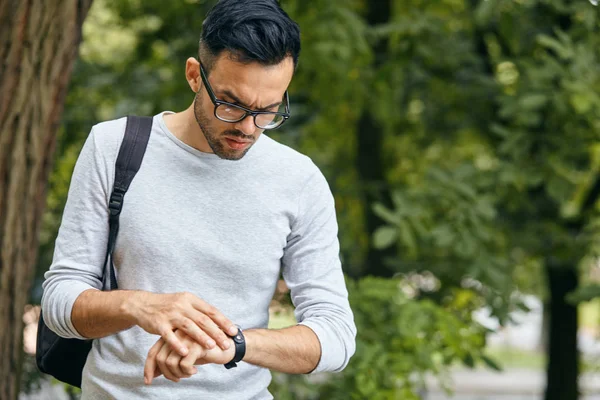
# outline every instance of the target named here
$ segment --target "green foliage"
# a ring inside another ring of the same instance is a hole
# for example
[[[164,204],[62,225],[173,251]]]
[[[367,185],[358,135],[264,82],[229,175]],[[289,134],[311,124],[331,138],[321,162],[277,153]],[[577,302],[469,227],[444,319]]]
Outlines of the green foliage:
[[[494,361],[483,353],[485,342],[485,329],[473,322],[470,316],[477,304],[476,297],[471,291],[465,290],[444,300],[440,305],[428,299],[413,299],[409,282],[401,279],[368,278],[357,281],[348,281],[349,297],[358,331],[356,353],[343,373],[321,377],[295,377],[276,374],[271,389],[277,399],[310,399],[315,398],[340,399],[418,399],[418,392],[424,388],[424,377],[426,373],[436,375],[444,386],[447,382],[449,367],[459,361],[472,368],[477,362],[499,369]]]
[[[568,299],[570,302],[575,304],[592,300],[600,297],[600,284],[595,283],[591,283],[584,286],[580,287],[574,292],[569,295]]]
[[[386,99],[399,99],[397,113],[378,116],[390,126],[388,169],[389,183],[394,187],[391,205],[375,204],[375,210],[384,223],[372,238],[374,245],[381,247],[395,246],[398,255],[390,263],[397,271],[430,270],[443,281],[442,290],[449,286],[459,287],[472,278],[482,284],[480,292],[501,320],[514,306],[512,293],[517,289],[545,294],[531,278],[526,281],[524,268],[534,274],[549,254],[574,268],[590,264],[588,254],[597,254],[598,226],[595,205],[597,193],[586,203],[598,176],[598,147],[600,71],[597,67],[600,56],[599,11],[587,2],[538,1],[526,2],[488,0],[484,1],[396,2],[396,13],[387,29],[391,40],[381,76],[387,82],[395,82],[395,76],[404,75],[402,85],[387,85],[391,93]]]

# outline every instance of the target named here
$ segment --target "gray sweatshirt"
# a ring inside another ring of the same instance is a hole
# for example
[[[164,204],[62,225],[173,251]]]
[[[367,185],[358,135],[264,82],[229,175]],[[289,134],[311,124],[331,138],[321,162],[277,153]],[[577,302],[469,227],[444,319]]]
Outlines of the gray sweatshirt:
[[[214,306],[243,329],[268,327],[268,309],[281,271],[290,289],[297,320],[312,329],[320,340],[322,355],[316,371],[341,371],[354,353],[356,331],[340,264],[334,199],[323,175],[310,159],[262,134],[241,161],[224,160],[213,154],[200,152],[179,140],[166,128],[162,113],[156,115],[144,160],[125,197],[114,257],[119,288],[160,293],[191,292]],[[123,118],[94,126],[80,154],[75,168],[51,266],[45,277],[42,305],[46,324],[61,337],[82,338],[70,320],[73,303],[82,292],[91,288],[100,289],[108,232],[108,200],[113,184],[116,159],[127,121]],[[197,375],[176,383],[160,377],[147,387],[143,381],[143,368],[149,348],[160,338],[136,327],[94,341],[83,372],[82,399],[272,399],[267,389],[271,379],[269,370],[243,362],[228,371],[221,365],[199,366]]]

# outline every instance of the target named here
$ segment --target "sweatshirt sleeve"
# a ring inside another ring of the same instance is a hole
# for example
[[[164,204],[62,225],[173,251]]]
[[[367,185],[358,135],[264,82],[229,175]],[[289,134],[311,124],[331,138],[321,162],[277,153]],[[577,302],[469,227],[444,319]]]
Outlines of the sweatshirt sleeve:
[[[108,237],[108,172],[96,139],[93,128],[80,153],[74,169],[61,224],[56,241],[52,264],[46,273],[43,285],[42,308],[45,322],[49,328],[61,337],[85,339],[75,329],[71,320],[71,312],[76,298],[84,291],[90,289],[101,289],[103,266]]]
[[[313,330],[319,339],[321,347],[321,358],[314,372],[332,371],[337,372],[343,370],[354,353],[356,332],[353,315],[348,302],[348,294],[339,256],[338,229],[333,197],[324,176],[317,170],[306,183],[299,197],[298,211],[289,235],[283,258],[283,276],[290,290],[297,321]]]

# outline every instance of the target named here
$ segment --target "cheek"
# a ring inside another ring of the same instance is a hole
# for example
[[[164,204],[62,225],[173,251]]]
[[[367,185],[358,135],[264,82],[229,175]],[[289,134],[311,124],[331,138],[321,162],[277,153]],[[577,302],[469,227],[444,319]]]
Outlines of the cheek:
[[[214,112],[214,107],[211,105],[210,107],[206,107],[206,103],[202,104],[197,102],[195,106],[195,111],[196,115],[202,122],[202,124],[212,132],[219,132],[224,128],[220,125],[224,123],[215,117]]]
[[[216,120],[216,118],[214,114],[214,106],[209,102],[208,106],[205,101],[202,108],[202,111],[206,119],[210,120],[212,124],[213,119],[214,120]]]
[[[205,121],[205,123],[210,123],[213,127],[216,122],[221,122],[214,116],[214,106],[206,94],[197,94],[194,108],[195,109],[195,113]]]
[[[210,126],[212,131],[216,136],[220,136],[222,134],[226,131],[232,129],[232,124],[226,123],[217,119],[214,115],[215,114],[211,114],[210,122]]]
[[[205,120],[212,132],[216,133],[220,133],[229,128],[229,124],[222,121],[217,118],[214,113],[214,107],[211,102],[210,107],[202,107],[203,116]]]

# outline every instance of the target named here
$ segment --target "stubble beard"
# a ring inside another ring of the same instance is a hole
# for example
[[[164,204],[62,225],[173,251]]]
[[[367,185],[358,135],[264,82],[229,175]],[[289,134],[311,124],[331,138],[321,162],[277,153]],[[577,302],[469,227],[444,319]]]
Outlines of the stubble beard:
[[[195,118],[202,132],[214,154],[221,158],[226,160],[237,161],[243,158],[252,146],[252,144],[242,151],[238,151],[226,148],[223,140],[219,140],[219,136],[228,135],[240,137],[246,137],[242,133],[234,129],[225,131],[220,135],[210,128],[210,119],[204,112],[202,108],[202,100],[200,97],[199,92],[197,92],[194,101],[194,112]]]

